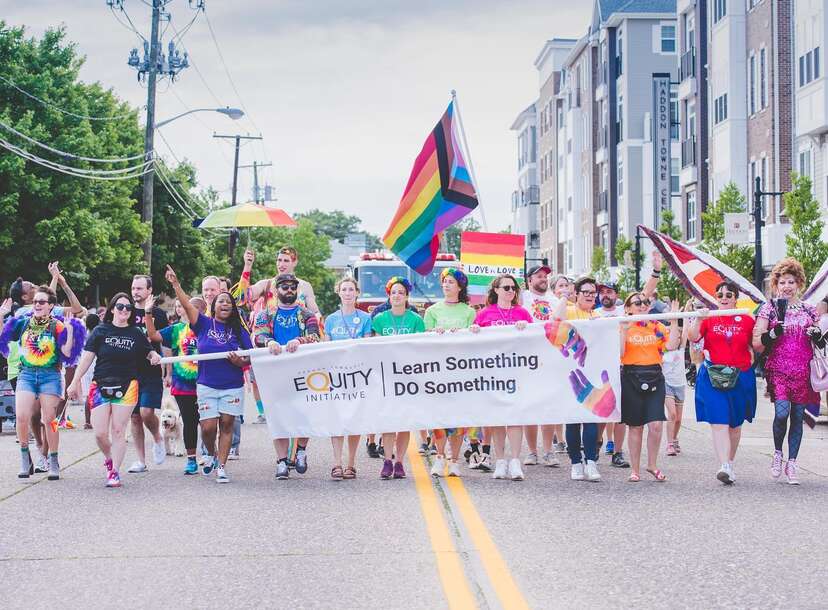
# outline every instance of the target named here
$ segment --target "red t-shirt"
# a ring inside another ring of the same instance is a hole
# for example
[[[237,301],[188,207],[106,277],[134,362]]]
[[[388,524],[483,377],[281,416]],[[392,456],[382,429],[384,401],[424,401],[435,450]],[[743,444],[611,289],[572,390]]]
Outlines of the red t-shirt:
[[[753,318],[747,315],[739,315],[735,316],[714,316],[702,320],[700,327],[700,333],[704,340],[704,349],[708,352],[710,361],[714,364],[734,366],[746,371],[751,365],[751,352],[752,334],[755,322]]]

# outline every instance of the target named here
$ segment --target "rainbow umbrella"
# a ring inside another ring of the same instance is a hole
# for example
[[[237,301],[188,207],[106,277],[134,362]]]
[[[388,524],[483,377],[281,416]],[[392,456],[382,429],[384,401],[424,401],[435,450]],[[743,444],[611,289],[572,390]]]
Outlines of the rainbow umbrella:
[[[199,228],[236,227],[275,227],[279,226],[296,227],[297,223],[282,209],[266,207],[255,203],[245,203],[216,210],[212,212],[199,224]]]

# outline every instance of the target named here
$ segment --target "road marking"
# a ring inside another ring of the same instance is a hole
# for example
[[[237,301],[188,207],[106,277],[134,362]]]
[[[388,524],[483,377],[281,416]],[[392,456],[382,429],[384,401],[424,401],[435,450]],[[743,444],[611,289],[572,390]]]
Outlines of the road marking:
[[[407,453],[426,526],[436,560],[438,572],[445,595],[450,608],[460,610],[478,608],[470,587],[461,560],[454,543],[454,536],[450,533],[445,517],[429,474],[426,470],[422,457],[418,454],[416,443],[412,434]]]
[[[511,574],[474,505],[460,477],[446,477],[445,482],[452,495],[465,527],[475,546],[481,559],[487,575],[503,608],[528,610],[529,606]]]

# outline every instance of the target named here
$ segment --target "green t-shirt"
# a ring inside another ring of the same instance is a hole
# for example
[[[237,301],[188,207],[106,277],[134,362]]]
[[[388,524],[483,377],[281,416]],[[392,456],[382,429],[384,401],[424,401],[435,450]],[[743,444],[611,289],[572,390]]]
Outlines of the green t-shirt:
[[[463,329],[467,328],[473,324],[476,314],[473,308],[467,304],[463,303],[459,303],[450,305],[443,302],[439,302],[426,309],[424,319],[425,326],[426,330],[431,330],[435,328],[442,328],[448,330]]]
[[[425,332],[425,327],[423,318],[408,309],[402,316],[395,316],[390,309],[378,314],[373,320],[372,327],[375,334],[379,336],[385,336],[411,334]]]
[[[19,353],[19,345],[17,341],[9,341],[9,355],[7,359],[7,364],[8,368],[7,379],[10,380],[14,379],[18,376],[20,364]]]

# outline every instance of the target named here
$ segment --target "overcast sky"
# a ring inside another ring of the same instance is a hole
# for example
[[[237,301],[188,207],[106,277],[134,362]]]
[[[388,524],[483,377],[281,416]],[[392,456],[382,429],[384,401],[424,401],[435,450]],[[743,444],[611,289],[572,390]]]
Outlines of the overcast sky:
[[[203,16],[199,17],[182,41],[203,78],[190,66],[172,86],[163,81],[159,86],[157,122],[191,108],[244,105],[249,117],[236,122],[214,113],[202,113],[181,119],[161,130],[178,158],[187,158],[197,167],[200,183],[212,185],[229,201],[232,178],[232,143],[212,138],[213,132],[263,134],[264,144],[253,142],[241,149],[241,163],[273,162],[264,178],[276,188],[279,205],[291,214],[312,208],[339,209],[362,217],[364,229],[382,235],[395,212],[416,155],[456,88],[489,230],[500,230],[510,223],[510,197],[516,182],[516,136],[509,128],[516,115],[538,96],[538,76],[532,62],[549,37],[580,37],[586,30],[592,2],[565,0],[246,0],[206,0],[207,11],[239,95],[233,91]],[[146,104],[146,93],[126,61],[130,49],[141,41],[117,21],[103,0],[0,0],[0,13],[11,25],[25,25],[33,36],[62,23],[87,60],[80,74],[84,81],[99,81],[136,106]],[[150,9],[140,0],[123,1],[138,30],[148,37]],[[186,0],[171,0],[172,26],[181,31],[194,14]],[[252,170],[240,170],[239,201],[251,199]],[[170,152],[158,138],[157,149],[169,159]],[[167,29],[165,44],[174,32]]]

